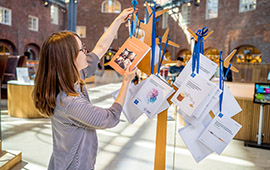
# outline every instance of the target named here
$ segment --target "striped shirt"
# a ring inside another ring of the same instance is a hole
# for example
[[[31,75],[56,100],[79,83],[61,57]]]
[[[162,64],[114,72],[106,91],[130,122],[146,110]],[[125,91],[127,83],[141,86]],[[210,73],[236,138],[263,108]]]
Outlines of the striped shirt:
[[[54,110],[54,114],[51,118],[52,125],[53,145],[53,151],[48,168],[50,170],[89,170],[94,169],[98,145],[96,129],[102,129],[114,127],[119,123],[119,120],[122,109],[121,105],[114,102],[110,108],[106,109],[95,106],[91,104],[86,88],[84,86],[83,89],[84,93],[82,93],[79,84],[75,84],[75,90],[80,94],[76,97],[70,96],[63,92],[59,93],[57,97],[57,103]],[[93,52],[87,55],[87,58],[89,66],[80,72],[83,79],[86,77],[92,76],[97,68],[98,58]]]

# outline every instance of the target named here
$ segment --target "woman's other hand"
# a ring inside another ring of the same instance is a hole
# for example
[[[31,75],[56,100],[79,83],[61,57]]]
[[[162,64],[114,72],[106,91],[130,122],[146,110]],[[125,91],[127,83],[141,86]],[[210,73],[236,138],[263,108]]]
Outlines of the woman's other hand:
[[[128,20],[129,19],[131,19],[132,15],[131,15],[134,11],[134,9],[132,8],[126,8],[128,9],[124,9],[117,18],[117,19],[121,20],[122,23]],[[135,11],[136,13],[138,9],[135,9]]]
[[[128,85],[131,81],[132,80],[133,80],[135,76],[137,71],[137,66],[134,70],[130,70],[131,68],[130,67],[130,63],[127,67],[127,68],[123,76],[123,83],[128,83]]]

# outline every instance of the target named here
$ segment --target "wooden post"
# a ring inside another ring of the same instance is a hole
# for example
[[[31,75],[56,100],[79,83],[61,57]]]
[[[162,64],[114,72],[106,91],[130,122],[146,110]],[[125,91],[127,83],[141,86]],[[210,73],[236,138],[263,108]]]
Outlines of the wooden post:
[[[165,170],[166,166],[166,153],[167,121],[167,115],[168,109],[167,109],[162,112],[158,114],[157,119],[156,143],[155,154],[154,169],[157,170]],[[149,22],[145,24],[141,23],[141,27],[145,32],[144,43],[145,43],[150,46],[152,45],[152,35],[153,27],[152,29],[153,23],[153,15],[149,18]],[[149,66],[151,65],[150,56],[150,51],[138,65],[138,68],[143,72],[150,76],[151,73],[151,69]],[[162,43],[166,43],[168,34],[169,33],[169,29],[168,28],[162,37]],[[163,9],[165,10],[158,11],[155,16],[157,17],[168,11],[168,9]],[[179,48],[179,45],[169,40],[168,44],[172,46]],[[145,3],[146,7],[149,14],[153,11],[152,10],[149,6],[147,2]],[[154,74],[157,73],[158,67],[158,62],[154,67]],[[169,104],[171,104],[170,99],[173,95],[171,95],[168,100]]]
[[[157,115],[157,123],[156,140],[155,156],[154,169],[155,170],[165,170],[166,166],[166,150],[167,124],[167,115],[168,109],[167,109]]]

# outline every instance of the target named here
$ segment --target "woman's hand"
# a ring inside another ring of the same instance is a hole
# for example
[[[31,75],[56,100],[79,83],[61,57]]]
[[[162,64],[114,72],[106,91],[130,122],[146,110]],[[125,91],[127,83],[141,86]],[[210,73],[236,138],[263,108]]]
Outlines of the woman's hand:
[[[123,83],[125,83],[129,84],[131,81],[132,80],[133,80],[135,76],[137,71],[137,67],[132,71],[130,71],[130,65],[128,65],[126,70],[123,76]]]
[[[123,23],[124,22],[128,20],[129,19],[131,19],[132,15],[131,15],[134,11],[134,9],[132,8],[126,8],[128,9],[124,9],[117,18],[118,19]],[[135,12],[137,12],[137,9],[135,9]]]
[[[124,105],[128,87],[132,79],[134,78],[137,71],[137,68],[136,68],[132,71],[130,71],[130,65],[128,65],[126,70],[123,76],[123,82],[118,95],[115,101],[115,102],[120,104],[122,106]]]

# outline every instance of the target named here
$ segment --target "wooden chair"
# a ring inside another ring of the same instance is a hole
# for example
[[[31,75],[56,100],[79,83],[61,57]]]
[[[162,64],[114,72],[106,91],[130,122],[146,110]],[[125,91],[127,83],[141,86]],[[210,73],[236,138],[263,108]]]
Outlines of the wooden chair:
[[[19,57],[18,66],[16,67],[25,67],[26,66],[27,56],[21,56]]]
[[[0,87],[2,87],[2,84],[5,71],[8,58],[8,56],[4,55],[5,56],[0,56],[0,79],[1,79],[0,83]]]
[[[16,80],[16,67],[18,67],[20,63],[22,66],[24,62],[24,56],[8,56],[8,58],[6,64],[5,71],[3,77],[1,89],[1,95],[2,93],[1,99],[7,99],[7,82],[10,80]]]

